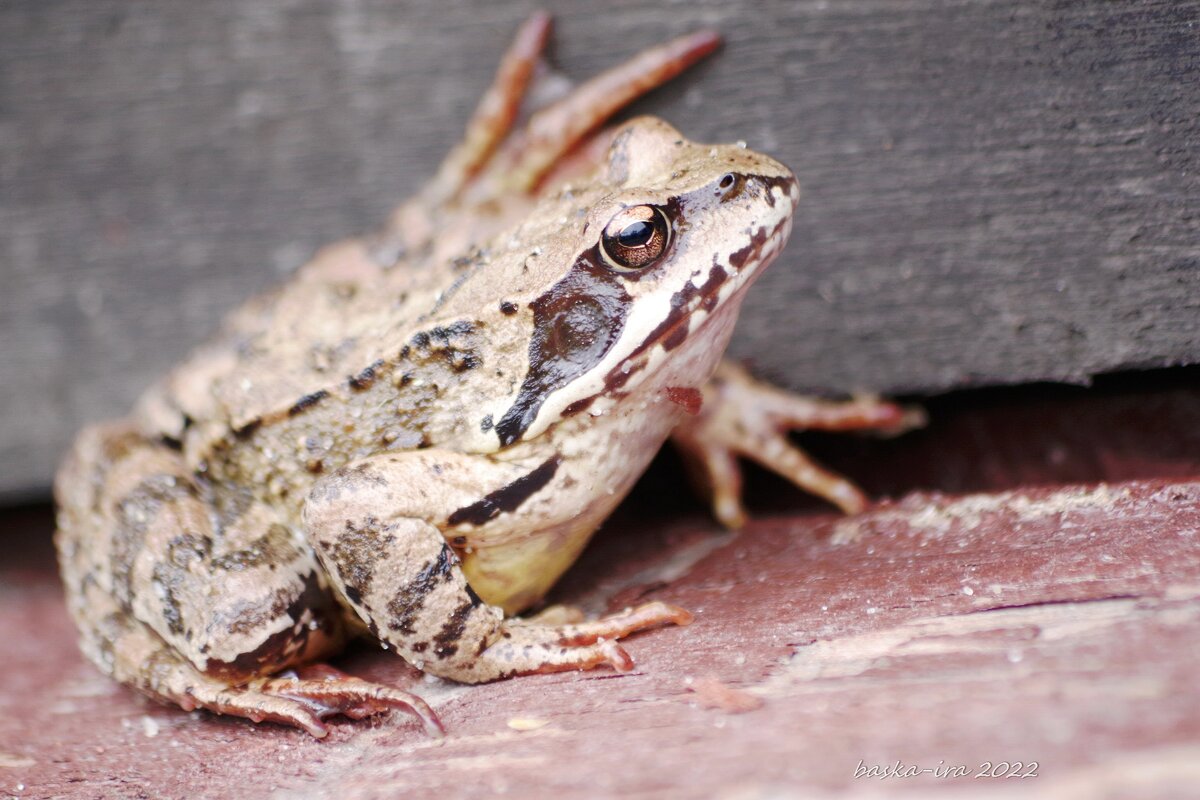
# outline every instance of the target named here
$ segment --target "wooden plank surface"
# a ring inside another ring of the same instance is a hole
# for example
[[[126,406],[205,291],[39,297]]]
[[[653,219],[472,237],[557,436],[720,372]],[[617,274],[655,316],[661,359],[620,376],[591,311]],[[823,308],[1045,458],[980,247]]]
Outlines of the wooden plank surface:
[[[585,77],[646,45],[697,27],[715,26],[728,37],[722,54],[639,108],[663,114],[694,139],[746,141],[791,163],[807,191],[792,245],[751,296],[732,350],[763,374],[798,389],[933,392],[958,385],[1081,379],[1105,371],[1200,361],[1200,163],[1200,1],[1130,0],[1049,3],[990,0],[841,0],[606,4],[602,13],[583,0],[556,0],[556,62],[570,77]],[[204,4],[13,0],[0,13],[0,494],[44,492],[57,457],[81,421],[121,414],[144,385],[210,331],[225,309],[297,266],[318,244],[368,228],[430,171],[464,120],[528,3],[275,0],[216,0]]]
[[[662,457],[555,590],[555,599],[598,613],[654,598],[682,604],[697,614],[692,626],[648,632],[626,641],[638,667],[624,676],[603,670],[518,678],[473,688],[427,679],[369,642],[339,657],[334,665],[371,679],[414,688],[434,705],[450,730],[446,740],[430,741],[403,714],[361,723],[339,721],[321,743],[298,731],[161,707],[115,685],[82,659],[65,611],[49,542],[51,510],[0,511],[0,668],[0,796],[22,798],[375,798],[412,797],[827,798],[1193,798],[1200,775],[1200,562],[1196,532],[1200,527],[1200,391],[1168,376],[1154,383],[1081,390],[968,393],[930,408],[941,424],[905,437],[838,448],[840,466],[881,501],[857,517],[842,517],[757,473],[750,473],[752,524],[737,535],[721,531],[684,495],[678,462]],[[974,778],[982,763],[1036,762],[1036,778]],[[906,778],[879,775],[896,764],[943,771]],[[943,777],[950,766],[967,766],[965,777]]]
[[[473,688],[423,679],[391,654],[365,647],[336,664],[364,677],[414,689],[435,707],[450,731],[446,740],[429,740],[403,714],[364,723],[337,722],[323,742],[295,730],[161,707],[120,688],[81,659],[49,558],[6,560],[0,568],[0,622],[8,635],[0,695],[0,791],[17,798],[314,798],[473,797],[768,798],[815,797],[1180,798],[1193,796],[1200,773],[1200,690],[1194,676],[1200,636],[1200,571],[1193,534],[1200,521],[1200,483],[1141,481],[959,496],[917,495],[849,520],[822,513],[759,521],[734,538],[718,534],[704,519],[630,519],[610,529],[566,582],[565,597],[599,610],[650,597],[680,603],[697,613],[692,626],[649,632],[628,642],[638,668],[623,676],[605,671],[526,677]],[[926,769],[963,766],[966,776],[878,777],[895,764]],[[975,778],[983,764],[1003,762],[1029,778]],[[49,531],[49,514],[23,531],[26,549]]]

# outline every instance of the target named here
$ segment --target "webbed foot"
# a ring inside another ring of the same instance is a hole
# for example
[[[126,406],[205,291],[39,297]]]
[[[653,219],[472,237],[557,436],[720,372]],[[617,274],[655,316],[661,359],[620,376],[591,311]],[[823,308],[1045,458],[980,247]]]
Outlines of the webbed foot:
[[[295,702],[306,709],[319,721],[338,714],[354,719],[360,719],[394,709],[404,710],[421,722],[427,735],[436,738],[444,737],[445,729],[436,714],[421,697],[406,691],[356,678],[327,665],[317,663],[253,682],[250,686],[251,691]]]
[[[643,51],[576,87],[549,68],[542,56],[552,26],[549,15],[536,12],[521,26],[467,126],[461,142],[452,148],[435,175],[416,198],[398,207],[376,246],[417,253],[430,246],[435,254],[459,253],[468,241],[479,241],[520,219],[526,204],[566,180],[589,173],[604,159],[613,131],[603,127],[615,113],[649,91],[664,84],[718,48],[721,38],[713,31],[700,31],[679,37]]]
[[[227,686],[212,680],[191,681],[183,693],[169,696],[187,711],[202,708],[216,713],[244,717],[256,723],[269,721],[305,730],[315,738],[324,738],[329,732],[324,720],[339,714],[357,720],[393,709],[406,711],[420,721],[427,735],[438,738],[444,735],[444,729],[436,714],[423,699],[409,692],[355,678],[326,665],[311,665],[270,677],[254,679],[244,686]]]

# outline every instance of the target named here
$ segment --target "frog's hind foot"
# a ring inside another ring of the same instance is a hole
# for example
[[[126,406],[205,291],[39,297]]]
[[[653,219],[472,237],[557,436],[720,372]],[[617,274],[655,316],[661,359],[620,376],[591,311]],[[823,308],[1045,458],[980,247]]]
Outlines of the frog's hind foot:
[[[550,34],[551,20],[545,12],[535,13],[521,26],[467,126],[462,142],[450,151],[426,190],[428,202],[445,202],[472,189],[481,203],[510,191],[531,193],[554,171],[565,164],[568,154],[578,149],[609,118],[638,97],[667,82],[715,50],[721,42],[718,33],[702,30],[652,47],[542,105],[528,109],[528,119],[520,116],[527,94],[548,94],[540,84],[549,71],[540,57]]]
[[[794,395],[753,379],[743,368],[724,360],[706,388],[700,413],[683,421],[671,435],[697,480],[710,496],[714,515],[725,527],[738,528],[747,520],[741,501],[741,473],[736,459],[746,457],[786,478],[796,486],[831,502],[847,514],[859,513],[869,504],[866,495],[849,480],[819,465],[788,439],[788,432],[809,429],[829,431],[871,431],[886,435],[896,434],[924,424],[924,414],[919,409],[907,408],[866,395],[841,403]]]
[[[641,631],[665,625],[688,625],[692,620],[692,615],[682,608],[662,602],[651,602],[591,621],[549,626],[538,620],[547,618],[539,614],[531,619],[505,619],[499,638],[482,651],[478,659],[479,670],[487,675],[479,680],[487,680],[518,675],[589,669],[606,663],[618,672],[628,672],[634,668],[634,661],[616,640]]]
[[[246,687],[232,687],[200,681],[178,694],[169,694],[164,698],[177,704],[185,711],[204,709],[217,714],[242,717],[256,723],[272,722],[304,730],[316,739],[324,738],[329,732],[321,717],[310,705],[289,697],[279,696]]]
[[[256,678],[241,686],[198,670],[145,625],[127,614],[108,596],[94,590],[84,599],[94,607],[101,624],[84,630],[81,644],[85,653],[104,670],[122,682],[155,699],[191,711],[201,708],[215,713],[241,717],[257,723],[269,721],[304,730],[315,738],[324,738],[329,730],[322,720],[339,713],[356,720],[397,707],[417,717],[431,736],[441,736],[442,726],[436,715],[422,699],[406,692],[356,679],[325,666],[302,667],[291,677]]]
[[[277,676],[255,679],[244,686],[229,686],[211,679],[190,680],[182,691],[170,692],[166,696],[186,710],[201,708],[220,714],[244,717],[256,723],[270,721],[304,730],[315,738],[324,738],[329,732],[324,720],[339,714],[357,720],[393,709],[406,711],[421,722],[426,734],[437,739],[444,735],[444,729],[436,714],[423,699],[408,692],[358,679],[324,665],[306,667]]]
[[[320,664],[307,666],[272,677],[255,680],[249,688],[255,693],[296,703],[323,728],[319,721],[340,714],[356,720],[395,709],[404,710],[421,722],[427,735],[436,738],[444,736],[445,730],[439,718],[422,698],[409,692],[359,679],[327,665]]]

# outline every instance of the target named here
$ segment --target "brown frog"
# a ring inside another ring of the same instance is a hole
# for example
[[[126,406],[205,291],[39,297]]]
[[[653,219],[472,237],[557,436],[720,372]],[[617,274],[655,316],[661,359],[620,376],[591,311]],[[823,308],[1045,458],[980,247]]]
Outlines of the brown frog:
[[[396,707],[410,710],[432,734],[442,730],[434,712],[417,695],[351,677],[321,664],[355,634],[369,635],[428,673],[471,684],[526,673],[633,664],[617,640],[637,630],[691,620],[685,610],[657,601],[597,620],[512,617],[541,599],[670,436],[711,486],[716,516],[728,526],[742,523],[737,455],[749,456],[851,512],[865,503],[857,488],[814,464],[786,440],[787,428],[888,429],[905,423],[901,408],[873,400],[831,403],[792,397],[719,363],[747,288],[784,246],[799,193],[794,175],[780,163],[737,145],[695,145],[661,120],[646,117],[596,133],[611,113],[715,49],[718,36],[700,32],[649,50],[523,117],[519,113],[550,26],[539,14],[522,27],[466,131],[435,177],[374,236],[328,246],[282,287],[234,311],[220,335],[148,391],[129,418],[84,429],[57,477],[58,551],[70,609],[88,657],[114,678],[164,702],[297,726],[320,738],[331,714],[360,718]]]

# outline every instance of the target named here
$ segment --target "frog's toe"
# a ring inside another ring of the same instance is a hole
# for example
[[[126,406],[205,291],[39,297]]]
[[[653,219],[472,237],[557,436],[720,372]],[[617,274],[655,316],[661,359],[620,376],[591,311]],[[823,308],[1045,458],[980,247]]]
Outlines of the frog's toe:
[[[211,684],[205,683],[189,687],[185,695],[172,697],[185,711],[203,708],[214,713],[241,717],[257,723],[273,722],[304,730],[316,739],[324,738],[328,733],[328,729],[317,714],[309,706],[295,700],[247,688],[231,687],[218,688]]]
[[[312,665],[280,676],[257,680],[253,686],[257,692],[299,703],[319,720],[340,714],[357,720],[393,709],[400,709],[418,718],[428,735],[435,738],[444,737],[445,730],[439,718],[422,698],[409,692],[356,678],[326,665]]]
[[[560,644],[528,628],[506,631],[504,637],[481,652],[477,664],[478,676],[470,676],[471,682],[480,682],[522,675],[590,669],[607,664],[617,672],[629,672],[634,666],[633,659],[621,645],[614,641],[608,640],[584,646],[573,646]]]
[[[428,191],[427,200],[439,202],[469,194],[482,203],[510,192],[531,193],[552,173],[569,173],[573,160],[569,154],[588,150],[585,144],[591,134],[625,105],[672,78],[719,47],[720,37],[709,30],[682,36],[649,49],[570,90],[562,90],[563,79],[549,77],[551,72],[539,58],[550,32],[550,18],[539,11],[521,26],[492,83],[472,116],[463,139],[445,159]],[[534,112],[518,128],[518,115],[527,94],[535,95],[529,103]],[[581,169],[588,158],[575,165]]]
[[[742,486],[742,473],[734,451],[718,443],[686,441],[678,435],[675,440],[694,483],[700,493],[708,498],[713,515],[725,528],[737,530],[745,524],[747,516],[741,500]]]
[[[554,627],[557,643],[565,645],[588,645],[604,640],[619,639],[636,632],[666,625],[689,625],[693,618],[691,613],[680,607],[657,601],[630,608],[595,620]]]
[[[866,509],[869,499],[857,486],[846,478],[819,465],[801,449],[791,444],[784,434],[776,432],[763,438],[759,447],[751,457],[764,466],[782,476],[798,487],[822,498],[835,505],[846,514],[857,514]]]

